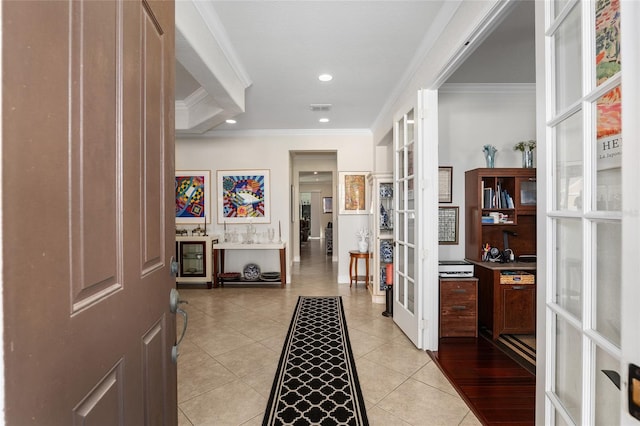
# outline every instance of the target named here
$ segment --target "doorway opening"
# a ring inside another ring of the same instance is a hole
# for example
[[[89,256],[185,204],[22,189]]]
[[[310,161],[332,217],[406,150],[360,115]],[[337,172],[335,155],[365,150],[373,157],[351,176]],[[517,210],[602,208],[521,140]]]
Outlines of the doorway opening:
[[[303,171],[299,172],[299,218],[301,263],[306,259],[310,258],[309,254],[314,252],[317,257],[326,257],[330,262],[333,254],[333,173],[329,171]],[[311,251],[311,245],[318,246]],[[303,256],[303,251],[308,256]]]
[[[290,173],[292,186],[291,207],[291,227],[290,240],[293,263],[302,261],[301,250],[305,248],[312,243],[318,245],[317,249],[313,251],[313,257],[322,256],[322,261],[337,262],[337,252],[336,237],[337,229],[336,212],[333,208],[333,201],[337,195],[336,181],[337,165],[337,151],[291,151]],[[304,256],[305,260],[310,256]]]

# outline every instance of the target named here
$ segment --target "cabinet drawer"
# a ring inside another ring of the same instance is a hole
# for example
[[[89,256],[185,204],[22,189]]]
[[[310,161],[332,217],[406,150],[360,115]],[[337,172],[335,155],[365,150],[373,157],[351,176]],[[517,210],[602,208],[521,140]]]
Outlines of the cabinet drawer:
[[[440,288],[440,299],[442,305],[463,304],[470,302],[475,302],[476,298],[476,282],[446,281],[441,281]]]

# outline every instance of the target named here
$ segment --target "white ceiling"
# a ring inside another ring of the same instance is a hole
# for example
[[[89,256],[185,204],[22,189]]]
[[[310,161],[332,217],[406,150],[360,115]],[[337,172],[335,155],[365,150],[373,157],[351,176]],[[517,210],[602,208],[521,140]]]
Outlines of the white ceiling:
[[[370,129],[387,102],[392,100],[403,77],[412,70],[412,64],[423,56],[425,47],[434,35],[429,33],[432,23],[457,3],[451,1],[421,0],[403,1],[272,1],[193,1],[220,44],[225,55],[245,84],[244,102],[234,102],[231,107],[212,102],[218,88],[208,80],[215,80],[215,71],[210,77],[191,61],[193,55],[182,52],[186,43],[176,40],[176,111],[185,111],[185,105],[201,112],[207,106],[211,112],[207,120],[200,120],[199,125],[186,125],[183,133],[200,133],[211,130],[319,129]],[[533,1],[521,1],[501,25],[448,81],[458,83],[534,83],[533,18]],[[332,104],[329,112],[315,112],[310,110],[310,104]],[[331,73],[334,77],[333,82],[323,83],[316,78],[322,73]],[[223,119],[232,116],[238,121],[235,125],[219,124]],[[187,6],[193,0],[178,0],[176,9]],[[209,101],[198,102],[198,95],[209,92]],[[317,122],[320,117],[328,117],[331,122],[324,124]]]

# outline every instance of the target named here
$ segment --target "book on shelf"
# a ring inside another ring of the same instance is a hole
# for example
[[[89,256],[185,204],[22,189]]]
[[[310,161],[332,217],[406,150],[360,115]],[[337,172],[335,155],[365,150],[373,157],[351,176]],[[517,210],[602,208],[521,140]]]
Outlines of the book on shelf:
[[[486,188],[484,189],[483,208],[488,209],[492,208],[492,198],[493,200],[492,188]]]

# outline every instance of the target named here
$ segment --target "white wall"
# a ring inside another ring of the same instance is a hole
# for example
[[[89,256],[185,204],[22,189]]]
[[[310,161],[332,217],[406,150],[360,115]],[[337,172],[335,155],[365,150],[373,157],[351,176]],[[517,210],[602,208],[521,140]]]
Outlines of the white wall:
[[[440,204],[444,206],[460,206],[459,244],[455,245],[439,245],[439,260],[459,260],[464,258],[465,225],[464,204],[465,197],[464,178],[465,171],[486,166],[482,147],[486,144],[494,145],[498,150],[495,167],[522,167],[521,155],[519,151],[514,151],[513,147],[518,141],[535,139],[535,87],[531,85],[444,85],[439,92],[439,166],[453,166],[453,195],[451,204]]]
[[[215,178],[217,170],[256,169],[270,169],[271,203],[271,224],[256,224],[257,231],[263,232],[272,227],[278,228],[278,223],[282,224],[282,240],[287,242],[287,264],[291,266],[292,252],[292,244],[298,244],[298,240],[292,232],[290,200],[291,184],[290,151],[318,151],[319,146],[323,150],[337,152],[337,171],[371,171],[373,164],[373,149],[372,136],[367,132],[358,132],[324,135],[311,134],[305,135],[282,134],[278,135],[266,131],[257,134],[230,136],[225,134],[192,138],[176,138],[176,170],[211,170],[213,182],[211,200],[217,201]],[[348,283],[348,251],[356,248],[357,238],[349,232],[340,233],[339,229],[351,230],[367,226],[368,217],[364,215],[345,215],[337,217],[338,236],[334,238],[334,251],[337,250],[338,272],[338,282]],[[208,232],[221,234],[224,226],[218,222],[216,202],[211,206],[212,222],[208,227]],[[260,267],[264,270],[277,270],[277,265],[268,264]],[[238,267],[246,259],[238,259]],[[289,267],[287,281],[290,282]]]

